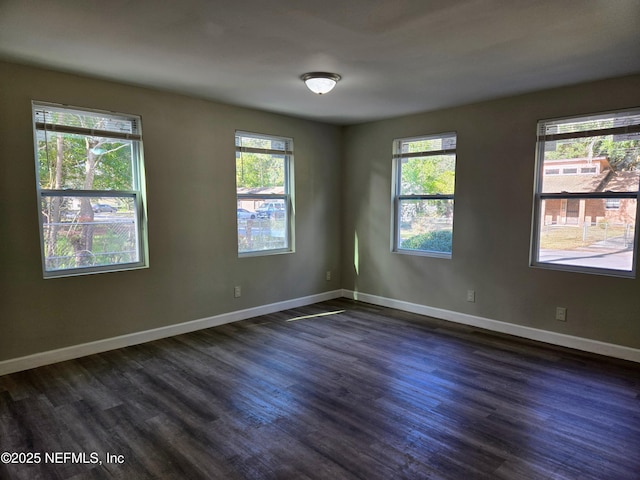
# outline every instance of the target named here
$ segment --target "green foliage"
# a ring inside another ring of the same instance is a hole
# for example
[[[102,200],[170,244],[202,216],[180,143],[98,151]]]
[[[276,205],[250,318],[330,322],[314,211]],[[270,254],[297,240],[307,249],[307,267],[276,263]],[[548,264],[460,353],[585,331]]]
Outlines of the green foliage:
[[[283,187],[285,182],[285,159],[284,155],[246,153],[244,152],[236,155],[236,180],[238,188],[258,188]]]
[[[434,252],[442,252],[451,253],[452,249],[452,231],[448,230],[438,230],[416,235],[405,240],[401,244],[401,248],[405,249],[431,251]]]
[[[568,141],[558,141],[554,150],[549,150],[545,152],[545,160],[556,160],[578,158],[588,158],[607,157],[613,169],[617,171],[628,170],[634,170],[640,162],[640,141],[636,140],[613,141],[613,136],[609,136],[589,137],[585,138],[575,139]]]
[[[128,190],[133,188],[131,181],[133,177],[132,170],[132,150],[127,144],[124,148],[120,142],[114,143],[105,143],[100,147],[104,152],[100,157],[95,169],[94,189],[101,190]]]
[[[409,159],[404,162],[401,167],[401,194],[450,194],[454,193],[455,171],[455,158],[452,154],[447,156],[425,157],[418,157]]]
[[[117,190],[127,190],[132,189],[131,181],[132,177],[132,146],[126,142],[95,137],[85,137],[74,135],[54,133],[50,133],[45,136],[39,135],[38,149],[39,171],[41,188],[46,189],[55,188],[55,180],[58,167],[58,136],[62,139],[61,188],[80,189]],[[89,159],[90,154],[93,158]]]

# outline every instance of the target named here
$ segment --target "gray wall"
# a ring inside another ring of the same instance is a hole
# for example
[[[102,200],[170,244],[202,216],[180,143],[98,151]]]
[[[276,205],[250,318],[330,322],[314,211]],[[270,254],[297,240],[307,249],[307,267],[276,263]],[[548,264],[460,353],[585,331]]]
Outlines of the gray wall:
[[[342,286],[347,289],[551,331],[640,348],[640,280],[543,270],[529,267],[529,255],[537,120],[541,119],[640,106],[640,76],[633,76],[492,101],[451,109],[347,127],[343,147],[344,163],[343,198],[346,212],[343,223]],[[456,131],[458,136],[453,253],[452,260],[395,254],[390,252],[392,141],[396,138]],[[554,319],[556,306],[568,307],[568,321],[564,324]],[[476,289],[476,303],[466,303],[466,289]]]
[[[333,290],[340,287],[340,161],[341,129],[334,126],[224,105],[172,94],[0,62],[0,301],[0,360],[212,316],[218,314]],[[41,271],[31,111],[31,100],[37,100],[142,115],[148,201],[150,269],[44,280]],[[234,134],[235,129],[294,137],[295,157],[296,251],[292,254],[238,259],[237,255]],[[242,298],[233,299],[233,285],[242,285]],[[331,282],[325,280],[326,269],[334,270]]]

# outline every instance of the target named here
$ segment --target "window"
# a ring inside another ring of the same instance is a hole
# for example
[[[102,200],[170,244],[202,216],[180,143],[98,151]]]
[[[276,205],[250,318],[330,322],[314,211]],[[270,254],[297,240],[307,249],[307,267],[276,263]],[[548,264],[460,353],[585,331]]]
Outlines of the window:
[[[292,187],[292,171],[293,143],[292,139],[237,131],[235,136],[236,154],[237,218],[238,251],[240,256],[292,252],[292,216],[293,208],[291,195]]]
[[[144,200],[144,175],[142,157],[142,139],[140,117],[33,102],[35,154],[43,271],[45,278],[147,267],[146,218]]]
[[[620,199],[618,198],[607,198],[606,201],[605,208],[608,209],[619,209],[620,207]]]
[[[640,175],[640,109],[542,121],[538,125],[537,160],[537,175],[534,208],[534,223],[532,247],[532,265],[555,269],[634,277],[637,251],[637,218]],[[577,175],[565,168],[562,175],[549,175],[548,165],[568,163],[586,175]]]
[[[394,140],[394,222],[393,251],[449,258],[452,253],[452,246],[456,149],[456,133],[446,133],[437,135]]]

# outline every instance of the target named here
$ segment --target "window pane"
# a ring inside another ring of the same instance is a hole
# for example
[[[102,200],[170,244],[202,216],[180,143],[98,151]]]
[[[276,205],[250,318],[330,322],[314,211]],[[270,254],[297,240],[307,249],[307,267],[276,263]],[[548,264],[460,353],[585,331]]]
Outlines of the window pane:
[[[634,247],[637,203],[636,199],[620,198],[618,199],[546,199],[541,202],[541,219],[538,234],[538,262],[627,271],[633,270],[633,251]]]
[[[286,182],[285,155],[279,155],[258,153],[236,152],[236,171],[237,193],[240,194],[252,193],[271,194],[287,194],[285,186]]]
[[[239,253],[257,252],[267,250],[289,249],[288,228],[289,221],[286,199],[276,199],[268,197],[258,198],[238,198],[237,217],[238,241]]]
[[[136,203],[134,197],[99,197],[53,196],[42,195],[42,211],[45,270],[50,271],[87,267],[133,263],[140,261]]]
[[[135,118],[108,114],[104,112],[86,111],[50,106],[37,106],[34,110],[34,114],[35,122],[50,125],[58,125],[62,126],[83,128],[106,131],[123,134],[135,134],[139,133],[139,125]]]
[[[434,252],[439,252],[451,255],[452,248],[453,212],[454,202],[450,199],[445,200],[399,200],[398,249]]]
[[[135,156],[133,150],[137,142],[126,140],[117,140],[99,137],[54,132],[38,130],[36,135],[40,184],[40,188],[45,189],[109,190],[134,190],[132,160]]]
[[[592,115],[575,118],[552,120],[540,123],[539,134],[543,136],[555,134],[576,133],[592,130],[598,130],[635,125],[640,125],[640,113],[636,111],[619,111]]]
[[[400,141],[400,153],[407,153],[428,152],[453,149],[456,149],[456,134],[454,133],[444,135],[440,135],[433,137],[424,137],[413,139],[408,139]]]
[[[638,190],[640,175],[640,134],[634,134],[599,136],[593,136],[582,138],[544,142],[544,158],[542,188],[542,193],[559,193],[563,192],[578,193],[611,191],[616,192],[629,192]]]
[[[257,148],[267,150],[277,150],[286,151],[290,149],[289,140],[284,138],[279,138],[266,136],[262,136],[257,134],[241,134],[235,136],[235,143],[236,147],[253,148]]]
[[[430,195],[443,194],[454,194],[455,172],[455,155],[440,155],[436,156],[408,158],[401,159],[401,164],[400,195],[415,195],[426,194]]]

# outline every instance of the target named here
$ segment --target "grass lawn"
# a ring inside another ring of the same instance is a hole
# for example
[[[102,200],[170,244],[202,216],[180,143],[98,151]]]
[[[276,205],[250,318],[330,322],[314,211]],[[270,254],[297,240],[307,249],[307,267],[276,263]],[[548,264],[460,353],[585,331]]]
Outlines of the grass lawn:
[[[540,248],[544,249],[569,250],[581,247],[586,247],[598,242],[615,239],[623,238],[625,234],[625,226],[608,226],[598,225],[585,228],[581,226],[563,226],[550,225],[542,227],[542,233],[540,237]]]

